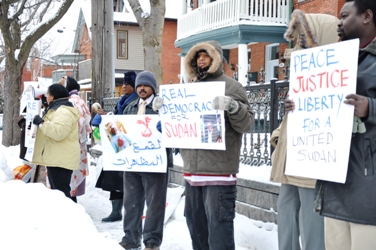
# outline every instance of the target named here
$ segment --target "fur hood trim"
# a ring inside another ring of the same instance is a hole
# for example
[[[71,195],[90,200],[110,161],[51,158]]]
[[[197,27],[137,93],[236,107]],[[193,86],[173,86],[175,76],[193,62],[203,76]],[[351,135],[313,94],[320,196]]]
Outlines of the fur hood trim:
[[[215,41],[208,41],[206,42],[201,42],[193,46],[188,52],[185,57],[184,66],[188,76],[188,82],[193,81],[197,81],[198,77],[196,73],[197,63],[197,55],[200,50],[205,50],[208,54],[213,60],[212,63],[207,72],[208,74],[212,75],[223,74],[223,52],[219,43]]]
[[[337,28],[339,21],[335,16],[324,14],[306,14],[298,9],[293,11],[289,25],[283,37],[288,41],[296,41],[296,46],[295,44],[294,50],[305,49],[337,42],[338,41]]]

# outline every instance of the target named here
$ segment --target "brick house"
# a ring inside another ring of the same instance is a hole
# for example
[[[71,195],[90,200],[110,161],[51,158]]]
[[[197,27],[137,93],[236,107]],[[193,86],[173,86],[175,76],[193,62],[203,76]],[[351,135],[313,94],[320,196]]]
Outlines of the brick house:
[[[114,40],[113,49],[115,54],[114,58],[115,78],[115,90],[114,96],[117,97],[121,95],[122,80],[125,72],[133,70],[137,73],[144,70],[144,57],[142,43],[142,32],[130,7],[127,3],[125,4],[121,1],[114,1]],[[162,39],[162,54],[163,84],[179,82],[180,64],[179,49],[174,46],[177,32],[177,18],[175,8],[176,4],[176,0],[166,0],[166,8],[165,21]],[[91,22],[90,11],[81,9],[75,35],[74,46],[74,51],[80,55],[85,55],[86,58],[78,63],[78,74],[77,79],[81,86],[81,97],[88,101],[91,94],[91,38],[90,30]]]
[[[182,59],[191,46],[201,41],[210,40],[217,40],[223,48],[226,62],[224,69],[225,74],[236,78],[244,85],[251,83],[269,82],[271,78],[284,79],[286,67],[283,58],[284,50],[290,45],[284,40],[283,35],[289,22],[292,9],[300,9],[307,13],[321,13],[330,14],[338,17],[345,0],[181,0],[182,6],[186,6],[184,13],[178,20],[177,40],[174,45],[181,49],[181,54]],[[182,76],[185,70],[182,68]]]

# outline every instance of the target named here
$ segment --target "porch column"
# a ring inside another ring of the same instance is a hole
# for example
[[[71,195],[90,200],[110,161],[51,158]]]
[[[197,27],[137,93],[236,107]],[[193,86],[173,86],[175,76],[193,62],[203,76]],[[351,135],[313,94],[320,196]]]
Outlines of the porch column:
[[[238,81],[244,86],[246,86],[247,81],[247,77],[246,77],[248,69],[248,57],[247,44],[238,44]]]
[[[181,4],[180,2],[181,6],[181,15],[183,15],[187,13],[187,0],[180,0]]]
[[[180,74],[180,83],[188,83],[189,81],[188,82],[188,77],[186,73],[184,65],[185,55],[181,55],[181,59]]]

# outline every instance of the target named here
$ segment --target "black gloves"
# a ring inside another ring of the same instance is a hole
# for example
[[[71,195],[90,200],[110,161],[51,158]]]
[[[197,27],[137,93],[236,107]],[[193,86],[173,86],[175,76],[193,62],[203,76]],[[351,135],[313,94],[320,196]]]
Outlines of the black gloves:
[[[37,125],[38,126],[45,121],[38,115],[35,115],[33,120],[33,124]]]

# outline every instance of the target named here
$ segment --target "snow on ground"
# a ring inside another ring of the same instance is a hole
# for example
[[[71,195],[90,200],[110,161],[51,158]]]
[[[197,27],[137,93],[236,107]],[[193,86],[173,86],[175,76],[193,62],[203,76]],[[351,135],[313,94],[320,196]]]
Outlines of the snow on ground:
[[[101,168],[101,162],[97,160],[97,166],[90,166],[90,174],[87,180],[86,194],[78,198],[78,204],[74,203],[59,191],[47,189],[42,183],[25,183],[21,181],[8,180],[2,177],[7,175],[1,169],[13,168],[23,163],[18,158],[19,146],[5,147],[0,145],[0,153],[0,249],[12,250],[31,249],[45,250],[50,249],[58,250],[62,249],[79,250],[86,249],[111,250],[122,249],[118,244],[123,235],[122,222],[108,223],[101,223],[101,219],[110,213],[111,207],[109,200],[109,193],[94,187]],[[277,225],[273,223],[266,223],[252,220],[238,213],[234,221],[236,250],[277,250]],[[161,250],[192,250],[189,234],[183,213],[185,200],[183,196],[169,219],[165,224],[164,236]],[[247,166],[241,166],[241,172],[244,167],[254,170],[244,171],[245,176],[258,178],[267,180],[269,167],[261,167],[255,168]],[[174,164],[178,164],[181,159],[178,155]],[[5,159],[8,166],[4,166]]]

